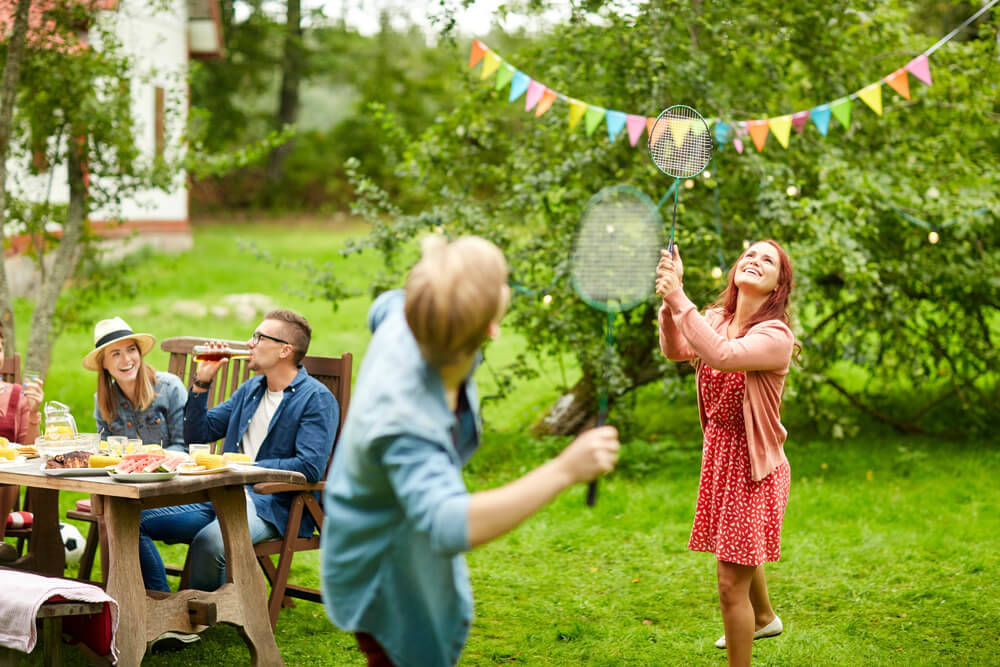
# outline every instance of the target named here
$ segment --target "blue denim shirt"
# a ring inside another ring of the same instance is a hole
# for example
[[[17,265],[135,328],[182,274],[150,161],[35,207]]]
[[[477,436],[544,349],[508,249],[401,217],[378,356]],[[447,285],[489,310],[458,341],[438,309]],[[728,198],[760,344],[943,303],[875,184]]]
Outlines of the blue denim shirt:
[[[323,477],[337,433],[340,409],[337,400],[322,383],[308,375],[304,367],[299,366],[298,374],[284,390],[283,397],[271,419],[268,430],[254,460],[263,467],[301,472],[311,482],[317,482]],[[211,442],[225,436],[223,451],[228,452],[241,451],[242,438],[266,390],[266,376],[251,377],[238,388],[231,398],[211,409],[206,409],[208,392],[189,393],[184,414],[184,436],[188,443]],[[271,523],[283,537],[294,493],[258,494],[247,487],[259,517]],[[305,537],[312,535],[316,526],[310,515],[304,511],[298,536]]]
[[[473,600],[464,552],[468,550],[467,515],[469,496],[460,469],[478,447],[481,429],[478,399],[471,373],[460,396],[458,419],[447,405],[440,374],[424,362],[403,316],[403,292],[395,291],[380,296],[369,311],[369,324],[374,332],[352,393],[352,404],[325,488],[325,517],[321,549],[321,577],[326,613],[343,630],[367,632],[375,637],[398,667],[455,665],[465,643],[473,614]]]
[[[187,391],[179,378],[169,372],[157,372],[155,378],[156,397],[150,407],[143,411],[138,410],[122,393],[116,383],[111,385],[118,408],[114,417],[108,422],[102,418],[95,393],[95,418],[98,432],[103,440],[110,436],[124,436],[132,438],[141,438],[144,444],[160,443],[165,448],[185,451],[183,418]]]

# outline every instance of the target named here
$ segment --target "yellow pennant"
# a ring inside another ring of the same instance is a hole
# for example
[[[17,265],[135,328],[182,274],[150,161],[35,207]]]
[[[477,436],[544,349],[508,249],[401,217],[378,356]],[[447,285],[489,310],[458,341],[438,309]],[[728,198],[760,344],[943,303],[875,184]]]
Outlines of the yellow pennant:
[[[484,56],[483,61],[483,65],[480,76],[480,80],[484,80],[494,73],[499,67],[502,61],[493,51],[487,51]]]
[[[858,95],[877,115],[882,116],[883,111],[882,100],[881,82],[876,82],[858,91]]]
[[[572,131],[582,118],[587,108],[586,104],[572,98],[569,102],[570,103],[569,120],[569,129]]]
[[[768,120],[768,124],[772,132],[783,148],[787,149],[792,121],[791,115],[772,118]]]
[[[690,120],[682,118],[676,119],[672,117],[669,121],[669,126],[674,143],[677,148],[680,148],[683,144],[691,125]]]

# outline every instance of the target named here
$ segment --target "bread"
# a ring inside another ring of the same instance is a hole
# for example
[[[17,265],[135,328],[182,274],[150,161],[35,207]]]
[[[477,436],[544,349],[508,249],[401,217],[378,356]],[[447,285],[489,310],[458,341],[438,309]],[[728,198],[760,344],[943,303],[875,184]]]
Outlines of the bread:
[[[53,456],[46,462],[45,467],[47,469],[87,468],[92,455],[91,452],[79,451],[72,451],[67,453]]]

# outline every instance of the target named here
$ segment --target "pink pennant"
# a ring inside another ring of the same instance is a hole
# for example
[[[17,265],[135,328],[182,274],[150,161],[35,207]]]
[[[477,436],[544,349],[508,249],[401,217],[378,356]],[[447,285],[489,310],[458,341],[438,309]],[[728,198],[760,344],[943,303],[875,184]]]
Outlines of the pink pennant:
[[[628,114],[626,118],[626,124],[630,145],[634,147],[646,126],[647,122],[646,118],[642,116]]]
[[[733,140],[733,144],[734,146],[740,154],[743,152],[743,144],[741,140],[737,138]]]
[[[532,109],[539,101],[542,97],[546,89],[544,85],[535,81],[531,81],[527,90],[525,104],[525,110],[526,112]]]
[[[792,124],[797,133],[802,133],[809,118],[809,110],[798,112],[792,115]]]
[[[922,81],[927,85],[932,85],[932,79],[929,67],[929,62],[926,54],[922,54],[911,61],[905,66],[906,70]]]

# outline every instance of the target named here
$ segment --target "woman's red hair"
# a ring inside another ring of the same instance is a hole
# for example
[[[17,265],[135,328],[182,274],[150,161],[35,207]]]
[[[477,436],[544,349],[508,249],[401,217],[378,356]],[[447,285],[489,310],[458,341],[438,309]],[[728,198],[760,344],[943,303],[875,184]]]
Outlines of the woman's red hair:
[[[779,273],[776,286],[767,299],[748,321],[744,323],[743,330],[739,332],[739,336],[745,335],[750,328],[757,324],[765,321],[777,319],[791,325],[788,311],[790,296],[793,286],[793,270],[791,262],[785,250],[774,240],[768,239],[760,242],[769,244],[776,249],[779,260]],[[746,251],[744,251],[730,269],[728,276],[728,284],[716,301],[710,308],[722,309],[728,318],[732,318],[736,311],[739,290],[735,284],[735,277],[739,263]]]

